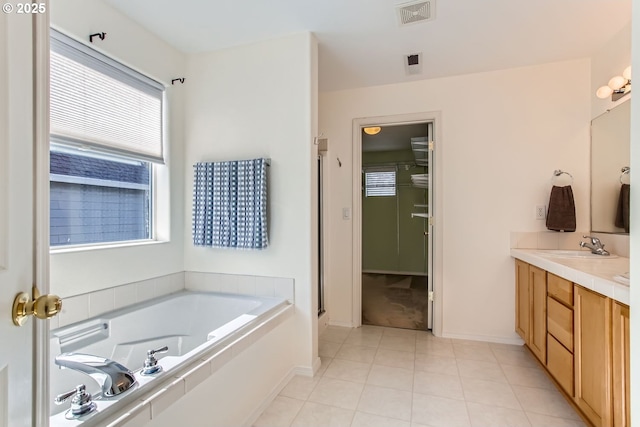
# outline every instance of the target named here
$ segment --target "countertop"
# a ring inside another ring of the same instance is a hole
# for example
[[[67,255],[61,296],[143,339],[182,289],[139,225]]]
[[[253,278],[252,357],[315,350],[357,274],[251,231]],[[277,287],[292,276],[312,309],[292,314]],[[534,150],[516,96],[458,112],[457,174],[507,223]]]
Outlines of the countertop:
[[[629,286],[615,281],[614,276],[629,272],[629,258],[621,257],[611,258],[603,257],[581,258],[568,258],[553,256],[553,251],[536,249],[511,249],[511,256],[538,267],[588,289],[628,305],[630,300]]]

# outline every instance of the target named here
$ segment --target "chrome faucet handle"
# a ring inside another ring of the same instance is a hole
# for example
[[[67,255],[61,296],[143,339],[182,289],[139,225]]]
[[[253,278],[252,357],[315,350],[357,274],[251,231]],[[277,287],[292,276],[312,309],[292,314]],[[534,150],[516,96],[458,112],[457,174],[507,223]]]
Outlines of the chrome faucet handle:
[[[80,418],[96,411],[96,405],[92,400],[92,395],[86,392],[86,388],[84,384],[80,384],[74,389],[68,392],[60,394],[54,400],[55,405],[61,405],[73,396],[70,410],[65,414],[65,418],[71,420]]]
[[[158,361],[155,356],[155,354],[160,353],[164,353],[168,351],[168,345],[163,347],[155,350],[147,350],[147,357],[144,362],[143,367],[140,374],[145,376],[154,374],[158,373],[162,371],[162,366],[158,365]]]
[[[603,245],[602,245],[600,240],[599,239],[599,238],[586,235],[583,235],[583,238],[587,238],[590,239],[592,245],[596,245],[600,244],[601,246],[605,246]]]

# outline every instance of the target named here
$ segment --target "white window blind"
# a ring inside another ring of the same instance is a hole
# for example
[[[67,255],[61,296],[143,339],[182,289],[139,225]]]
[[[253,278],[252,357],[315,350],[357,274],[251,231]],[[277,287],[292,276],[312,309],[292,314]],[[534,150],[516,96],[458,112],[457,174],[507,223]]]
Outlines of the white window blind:
[[[162,118],[164,86],[157,82],[56,31],[51,30],[51,112],[50,129],[52,140],[61,143],[155,162],[163,164]]]
[[[394,168],[393,170],[383,170],[365,171],[365,197],[378,196],[396,196],[396,172]]]

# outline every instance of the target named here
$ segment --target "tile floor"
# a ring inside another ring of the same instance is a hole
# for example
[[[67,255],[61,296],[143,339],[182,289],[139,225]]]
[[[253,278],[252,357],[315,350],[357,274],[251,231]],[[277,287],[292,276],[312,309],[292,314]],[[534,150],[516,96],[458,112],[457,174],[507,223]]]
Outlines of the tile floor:
[[[295,376],[256,421],[253,427],[342,427],[469,427],[525,427],[585,427],[580,417],[567,402],[531,355],[524,347],[461,340],[439,339],[427,332],[369,326],[356,329],[330,327],[320,336],[319,347],[322,365],[315,378]]]

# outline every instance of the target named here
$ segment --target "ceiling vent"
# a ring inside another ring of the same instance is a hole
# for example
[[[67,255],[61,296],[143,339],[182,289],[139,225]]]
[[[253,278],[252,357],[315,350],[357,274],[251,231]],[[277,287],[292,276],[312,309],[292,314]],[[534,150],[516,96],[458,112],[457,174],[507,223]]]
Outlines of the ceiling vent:
[[[425,0],[420,0],[398,5],[396,8],[399,24],[402,26],[425,21],[433,20],[435,16],[435,0],[423,1]]]
[[[420,51],[419,53],[415,53],[404,56],[404,61],[405,73],[408,75],[416,75],[422,73],[422,54]]]

